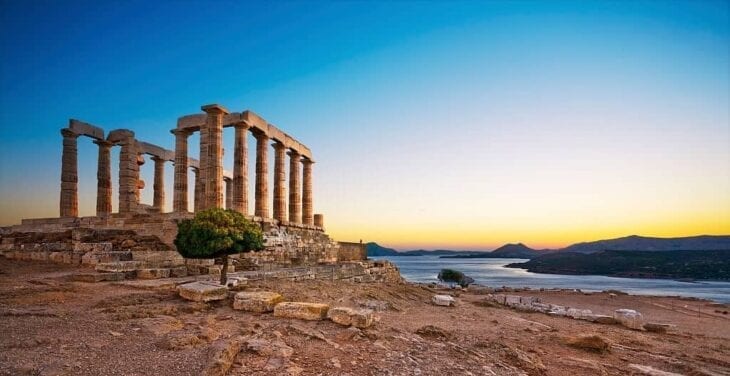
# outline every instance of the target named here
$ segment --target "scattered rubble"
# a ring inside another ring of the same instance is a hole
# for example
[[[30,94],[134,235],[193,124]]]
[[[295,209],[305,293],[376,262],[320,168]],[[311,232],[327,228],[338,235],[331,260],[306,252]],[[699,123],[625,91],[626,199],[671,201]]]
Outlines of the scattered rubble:
[[[322,320],[326,317],[329,306],[325,304],[300,302],[283,302],[276,305],[274,309],[274,316],[278,317],[299,319],[304,320]]]
[[[193,282],[178,286],[179,295],[185,299],[198,302],[206,302],[226,299],[228,295],[228,289],[224,286],[209,282]]]

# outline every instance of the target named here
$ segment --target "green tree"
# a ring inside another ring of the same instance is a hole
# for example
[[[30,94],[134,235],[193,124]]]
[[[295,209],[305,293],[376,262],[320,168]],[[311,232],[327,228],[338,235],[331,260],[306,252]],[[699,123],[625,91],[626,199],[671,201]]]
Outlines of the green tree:
[[[221,284],[226,284],[227,279],[228,255],[262,250],[264,246],[263,234],[258,224],[247,219],[240,213],[230,210],[214,208],[196,213],[194,219],[184,220],[178,223],[178,233],[174,242],[179,253],[185,258],[215,258],[222,257],[223,267],[221,274]]]

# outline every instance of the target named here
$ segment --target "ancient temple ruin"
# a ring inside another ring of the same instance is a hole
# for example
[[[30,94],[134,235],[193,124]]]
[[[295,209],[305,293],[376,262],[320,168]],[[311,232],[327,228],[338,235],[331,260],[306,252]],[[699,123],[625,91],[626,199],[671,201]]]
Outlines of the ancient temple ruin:
[[[364,244],[333,241],[325,234],[323,216],[313,212],[313,157],[309,148],[251,111],[230,112],[219,104],[202,106],[202,113],[179,117],[175,128],[171,130],[175,140],[175,151],[137,139],[133,130],[119,129],[106,132],[101,127],[73,119],[61,130],[62,154],[59,218],[22,219],[22,224],[0,228],[0,253],[6,257],[88,264],[100,271],[125,272],[147,270],[170,269],[186,267],[188,271],[204,266],[215,269],[213,260],[184,260],[173,248],[179,220],[193,217],[196,211],[212,208],[228,208],[239,212],[261,225],[266,241],[266,251],[241,255],[234,264],[239,268],[266,269],[366,260]],[[79,217],[78,172],[77,143],[80,136],[91,138],[98,147],[96,216]],[[146,185],[140,178],[140,168],[146,154],[154,163],[153,202],[151,206],[140,202],[140,191]],[[254,212],[249,214],[248,132],[256,138]],[[236,130],[232,173],[223,170],[223,131],[226,126]],[[120,147],[118,173],[118,212],[112,212],[112,179],[111,148]],[[173,206],[170,211],[165,208],[166,191],[163,166],[169,162],[174,164]],[[188,139],[195,131],[200,134],[199,160],[188,156]],[[274,152],[273,195],[270,195],[268,156],[270,147]],[[194,187],[189,187],[188,179],[191,169],[194,174]],[[193,203],[188,202],[189,189],[193,189]],[[287,156],[289,165],[288,180],[286,170]],[[272,202],[273,212],[268,211]]]

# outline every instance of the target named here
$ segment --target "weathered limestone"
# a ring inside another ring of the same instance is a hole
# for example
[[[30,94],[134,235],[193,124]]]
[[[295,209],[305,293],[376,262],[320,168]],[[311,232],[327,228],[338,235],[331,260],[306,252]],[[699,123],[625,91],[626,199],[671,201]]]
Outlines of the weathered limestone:
[[[309,159],[302,159],[303,167],[303,173],[302,216],[302,222],[306,225],[313,225],[312,181],[312,165],[314,162]]]
[[[61,174],[60,212],[60,217],[74,217],[78,216],[78,174],[77,151],[77,142],[78,134],[65,128],[60,131],[63,138],[63,144]]]
[[[232,191],[233,186],[232,182],[232,178],[224,177],[225,189],[225,208],[228,209],[232,209],[232,198],[233,200]]]
[[[225,286],[202,282],[194,282],[178,286],[178,292],[181,297],[188,300],[200,302],[206,302],[218,300],[222,300],[227,298],[228,290]]]
[[[259,313],[272,312],[277,304],[282,302],[283,298],[279,293],[263,291],[261,292],[240,292],[235,295],[233,306],[233,309]]]
[[[202,210],[202,196],[203,198],[202,189],[203,191],[200,170],[201,169],[193,167],[192,170],[194,174],[194,180],[195,184],[194,189],[194,209],[196,212]]]
[[[220,105],[212,104],[200,108],[207,113],[207,117],[205,127],[205,140],[203,140],[203,133],[201,128],[201,159],[200,163],[203,194],[204,196],[202,208],[204,210],[210,208],[222,208],[224,203],[223,200],[223,173],[222,158],[223,154],[222,141],[223,116],[229,112]],[[203,143],[207,144],[205,148],[206,154],[205,163],[203,160]]]
[[[282,144],[278,142],[274,142],[275,155],[274,178],[274,196],[273,209],[274,219],[284,223],[287,219],[286,214],[286,200],[285,177],[285,159],[286,147]]]
[[[300,170],[301,156],[297,151],[292,149],[288,154],[290,158],[289,177],[290,175],[289,184],[289,222],[298,224],[302,223],[302,211]]]
[[[96,140],[93,142],[99,146],[98,155],[97,178],[97,199],[96,210],[97,216],[104,216],[110,214],[112,211],[112,192],[111,169],[110,149],[113,144],[111,142],[102,140]]]
[[[174,212],[188,212],[188,147],[187,143],[190,131],[176,129],[171,132],[175,135],[175,166],[174,185],[173,208]]]
[[[456,302],[454,298],[448,295],[434,295],[432,298],[432,303],[436,305],[443,306],[451,306],[455,305],[455,301]]]
[[[283,302],[276,305],[274,309],[274,316],[279,317],[314,321],[315,320],[321,320],[325,318],[329,309],[329,306],[325,304],[298,302]]]
[[[269,218],[268,203],[268,148],[269,138],[266,134],[260,133],[254,133],[257,141],[256,156],[256,171],[255,194],[255,216],[263,218]]]
[[[128,130],[118,130],[112,132],[109,136],[119,139],[118,143],[121,147],[119,158],[119,212],[124,213],[136,210],[138,202],[137,198],[138,192],[139,173],[138,156],[136,145],[133,132]]]
[[[353,326],[359,328],[369,328],[373,323],[374,319],[372,310],[366,309],[356,309],[345,307],[335,307],[328,310],[327,317],[332,321],[341,325],[348,326]]]
[[[153,203],[153,207],[159,211],[164,212],[165,193],[164,178],[164,166],[165,160],[157,156],[153,156],[152,159],[154,163]]]
[[[643,330],[644,320],[642,314],[634,310],[630,309],[619,309],[614,311],[614,318],[620,322],[624,326],[631,329],[639,330]]]
[[[249,126],[243,122],[235,123],[234,158],[233,183],[231,207],[234,210],[245,215],[248,215],[248,150],[247,137]]]

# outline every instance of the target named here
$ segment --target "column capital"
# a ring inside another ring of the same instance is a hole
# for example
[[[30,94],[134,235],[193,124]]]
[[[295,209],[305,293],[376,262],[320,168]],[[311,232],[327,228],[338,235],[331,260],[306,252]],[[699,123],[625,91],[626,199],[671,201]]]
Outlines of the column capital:
[[[169,131],[176,136],[183,136],[187,137],[191,135],[192,133],[193,132],[188,129],[184,129],[176,128]]]
[[[114,143],[110,141],[106,140],[94,140],[93,143],[98,145],[101,148],[110,148],[110,147],[114,146]]]
[[[291,158],[301,157],[301,153],[294,149],[290,149],[287,153]]]
[[[251,128],[251,125],[246,122],[241,121],[233,124],[234,128],[239,129],[247,130]]]
[[[65,138],[78,138],[80,135],[77,133],[68,128],[64,128],[60,130],[61,135]]]
[[[156,155],[152,155],[150,158],[152,161],[157,162],[166,162],[167,160],[161,157]]]
[[[233,179],[231,177],[225,176],[224,175],[223,180],[226,182],[231,182]]]
[[[284,144],[279,141],[276,141],[275,139],[275,141],[272,145],[274,149],[278,151],[281,150],[285,150],[286,148],[286,146]]]
[[[306,165],[310,165],[310,166],[315,163],[314,161],[308,158],[304,157],[302,158],[302,162],[306,167]]]
[[[205,105],[201,107],[201,110],[209,114],[215,114],[213,115],[224,114],[228,114],[229,112],[227,109],[222,106],[218,104],[208,104],[210,105]]]
[[[257,140],[262,142],[265,141],[269,140],[270,138],[267,134],[260,131],[259,131],[252,132],[253,135]]]

